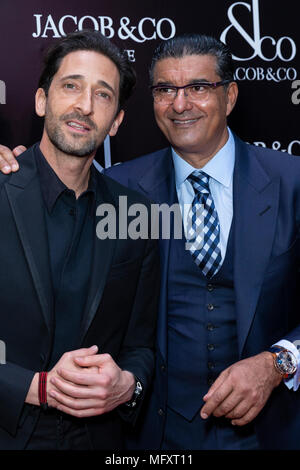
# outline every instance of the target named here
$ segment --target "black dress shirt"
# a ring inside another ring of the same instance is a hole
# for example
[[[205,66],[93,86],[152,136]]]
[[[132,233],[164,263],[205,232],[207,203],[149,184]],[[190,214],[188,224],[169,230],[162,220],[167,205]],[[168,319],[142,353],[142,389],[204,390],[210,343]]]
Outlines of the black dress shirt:
[[[55,365],[64,352],[70,351],[79,348],[79,342],[80,327],[84,312],[88,292],[93,256],[93,241],[95,237],[95,206],[97,186],[95,179],[95,167],[91,167],[88,189],[81,194],[77,199],[74,191],[67,188],[64,183],[60,180],[43,155],[38,146],[36,146],[36,157],[45,209],[45,217],[48,236],[49,255],[53,289],[54,333],[51,358],[48,366],[49,370]]]

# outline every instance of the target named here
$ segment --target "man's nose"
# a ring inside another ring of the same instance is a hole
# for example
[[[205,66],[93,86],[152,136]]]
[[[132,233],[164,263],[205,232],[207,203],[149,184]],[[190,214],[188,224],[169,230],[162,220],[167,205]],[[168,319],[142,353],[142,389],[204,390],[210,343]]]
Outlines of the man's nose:
[[[91,90],[87,89],[85,89],[79,95],[75,104],[75,107],[81,111],[83,115],[88,115],[92,113],[93,111],[93,95]]]
[[[178,113],[181,113],[187,110],[188,110],[192,109],[193,105],[189,99],[189,98],[185,89],[179,89],[177,92],[176,96],[172,105],[173,109]]]

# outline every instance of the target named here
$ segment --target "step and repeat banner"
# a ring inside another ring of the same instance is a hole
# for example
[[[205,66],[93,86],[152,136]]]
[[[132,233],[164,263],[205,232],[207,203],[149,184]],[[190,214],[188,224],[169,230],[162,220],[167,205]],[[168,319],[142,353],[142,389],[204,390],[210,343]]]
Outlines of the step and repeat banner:
[[[152,108],[152,99],[149,89],[148,69],[153,51],[159,42],[185,32],[199,32],[215,36],[231,47],[235,64],[235,77],[240,91],[237,105],[229,121],[231,128],[245,141],[300,156],[300,73],[299,69],[300,49],[300,0],[252,0],[238,1],[228,0],[204,1],[154,0],[150,2],[115,0],[60,1],[56,0],[0,0],[0,142],[11,147],[21,143],[28,146],[40,139],[43,122],[35,116],[34,101],[43,53],[51,43],[69,32],[89,28],[98,31],[109,38],[125,51],[137,71],[138,81],[137,88],[126,109],[126,117],[116,137],[106,142],[105,151],[101,148],[96,159],[104,166],[131,159],[166,146],[166,141],[155,123]]]

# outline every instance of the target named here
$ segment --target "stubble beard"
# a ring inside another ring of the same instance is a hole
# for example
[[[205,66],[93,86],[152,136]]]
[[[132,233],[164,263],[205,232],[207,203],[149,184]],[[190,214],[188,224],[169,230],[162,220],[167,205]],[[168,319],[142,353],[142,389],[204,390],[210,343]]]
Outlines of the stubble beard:
[[[95,153],[99,145],[95,136],[95,135],[81,142],[84,137],[75,133],[73,135],[70,142],[68,142],[68,137],[63,133],[62,126],[66,120],[76,119],[89,125],[92,130],[95,130],[96,126],[89,118],[83,117],[78,114],[74,113],[56,118],[53,115],[50,109],[48,107],[45,117],[45,128],[50,141],[57,149],[66,154],[77,157],[85,157],[89,156],[93,153]]]

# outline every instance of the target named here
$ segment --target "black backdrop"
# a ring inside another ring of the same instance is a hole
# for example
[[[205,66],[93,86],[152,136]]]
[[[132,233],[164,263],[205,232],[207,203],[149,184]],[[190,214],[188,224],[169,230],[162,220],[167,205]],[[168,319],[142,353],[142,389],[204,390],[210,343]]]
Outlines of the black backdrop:
[[[206,1],[202,0],[154,0],[148,4],[137,0],[88,0],[84,2],[76,0],[0,0],[0,143],[12,146],[22,143],[29,146],[41,137],[42,122],[34,114],[34,97],[40,70],[41,58],[44,50],[55,38],[77,29],[92,28],[102,32],[128,53],[135,66],[138,77],[137,88],[126,109],[126,118],[117,135],[110,142],[112,163],[127,160],[163,147],[167,144],[155,123],[152,110],[152,101],[148,88],[148,68],[153,50],[160,41],[184,32],[198,32],[215,35],[230,46],[234,55],[236,68],[236,77],[240,90],[238,103],[229,121],[231,128],[246,141],[300,155],[299,107],[300,99],[299,52],[300,46],[299,20],[300,16],[300,0],[247,0],[243,1],[225,0]],[[100,150],[96,158],[103,165],[110,165],[109,155]]]

